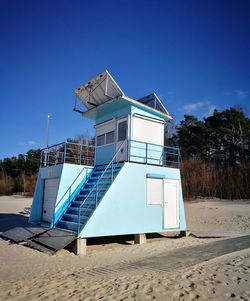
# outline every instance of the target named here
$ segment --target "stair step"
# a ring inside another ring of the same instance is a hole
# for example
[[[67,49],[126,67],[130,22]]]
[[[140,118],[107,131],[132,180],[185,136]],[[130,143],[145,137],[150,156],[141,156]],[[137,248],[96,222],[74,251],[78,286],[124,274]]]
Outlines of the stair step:
[[[79,207],[69,207],[66,212],[65,214],[73,215],[77,215],[78,217]],[[94,210],[92,209],[95,209],[95,206],[89,206],[89,205],[88,203],[88,208],[85,209],[90,212]]]
[[[102,186],[98,187],[98,191],[102,191],[107,189],[109,186],[109,184],[102,184],[100,185]],[[83,191],[84,192],[88,192],[89,193],[92,189],[93,188],[89,188],[85,187],[87,188],[84,187],[81,191],[81,195]],[[95,190],[94,191],[95,193]]]
[[[68,212],[63,215],[63,219],[66,220],[76,222],[78,222],[78,217],[79,209],[77,212],[69,213]],[[87,213],[86,216],[88,216],[90,212],[91,213],[94,209],[95,208],[91,208],[87,206],[88,207],[82,207],[81,212],[85,212]]]
[[[82,193],[78,195],[76,200],[79,201],[81,201],[87,198],[90,199],[96,199],[96,194],[94,193],[85,192],[83,193]],[[97,197],[98,198],[102,197],[105,194],[106,190],[105,191],[103,190],[104,191],[99,191]]]
[[[104,175],[109,175],[109,177],[112,173],[111,169],[109,169],[105,171],[105,174],[103,170],[100,170],[94,171],[91,177],[93,176],[97,176],[98,174],[98,176],[104,173]],[[118,169],[114,169],[113,172],[114,175],[117,174],[120,169],[120,168]]]
[[[93,174],[89,179],[89,181],[96,180],[98,180],[100,177],[101,172],[100,174],[99,171],[97,175],[95,175]],[[104,174],[102,178],[105,179],[110,179],[111,178],[111,174]],[[115,171],[114,175],[116,173]]]
[[[108,165],[98,165],[100,166],[96,166],[95,170],[104,170],[106,169]],[[122,163],[114,163],[113,165],[113,169],[122,168],[120,167],[124,164]],[[109,165],[108,169],[112,169],[112,165]]]
[[[72,202],[70,207],[79,208],[83,203],[83,201],[78,201],[74,200],[76,201]],[[95,207],[95,200],[88,200],[84,201],[84,204],[89,206],[89,205],[93,207]],[[99,198],[98,200],[99,202],[101,198]]]
[[[92,200],[95,199],[95,193],[92,194],[79,194],[75,200],[75,201],[79,201],[77,202],[81,201],[81,202],[87,197],[89,197],[87,198]]]
[[[91,192],[85,191],[81,193],[78,196],[79,198],[84,199],[88,197],[88,198],[95,199],[96,197],[96,193],[95,191]],[[107,187],[107,189],[98,191],[97,193],[97,197],[102,197],[108,189]]]
[[[108,182],[103,181],[103,179],[101,179],[98,184],[98,187],[106,186],[110,186],[111,182],[110,181]],[[89,189],[93,189],[91,188],[95,187],[96,183],[93,183],[89,182],[91,183],[86,183],[83,189],[82,190],[86,189],[84,188]]]
[[[77,222],[76,223],[78,222],[78,214],[71,214],[65,213],[62,218],[63,221]]]
[[[61,219],[58,223],[57,226],[59,228],[71,230],[75,232],[78,230],[78,223],[76,222],[65,221]]]
[[[59,228],[74,231],[72,232],[77,232],[78,230],[78,223],[76,222],[67,221],[63,220],[60,220],[57,225],[57,228]],[[81,224],[82,226],[84,221],[85,223],[88,218],[89,217],[87,217],[82,217],[81,220]]]

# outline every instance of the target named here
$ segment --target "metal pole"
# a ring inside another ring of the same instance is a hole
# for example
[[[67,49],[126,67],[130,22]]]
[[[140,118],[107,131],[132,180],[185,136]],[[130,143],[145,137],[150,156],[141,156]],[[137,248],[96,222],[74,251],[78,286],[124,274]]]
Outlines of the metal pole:
[[[98,183],[96,186],[96,193],[95,197],[96,207],[97,209],[97,202],[98,188]]]
[[[111,167],[111,183],[113,183],[113,162],[112,160]]]
[[[69,203],[70,205],[71,192],[71,187],[70,185],[69,192]]]
[[[80,165],[82,165],[82,143],[81,141],[80,148]]]
[[[44,166],[47,166],[48,156],[47,152],[48,150],[48,144],[49,128],[50,118],[51,114],[49,112],[47,116],[47,120],[46,135],[46,142],[45,142],[47,150],[45,151]]]
[[[46,136],[46,146],[48,149],[48,145],[49,131],[49,127],[50,121],[51,113],[48,113],[47,117],[47,121]]]
[[[65,163],[66,162],[66,158],[67,146],[67,142],[65,142],[64,145],[64,155],[63,162]]]

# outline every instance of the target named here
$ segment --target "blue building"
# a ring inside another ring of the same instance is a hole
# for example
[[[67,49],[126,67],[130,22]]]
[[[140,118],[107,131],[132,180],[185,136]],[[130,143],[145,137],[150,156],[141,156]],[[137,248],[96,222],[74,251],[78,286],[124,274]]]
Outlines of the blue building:
[[[75,110],[85,117],[95,121],[95,140],[93,144],[66,142],[49,147],[42,151],[41,162],[30,218],[31,223],[46,225],[51,228],[74,233],[77,243],[78,253],[83,252],[87,237],[95,237],[131,234],[135,234],[137,242],[143,242],[146,233],[165,232],[180,232],[185,233],[186,227],[179,165],[180,149],[164,146],[164,124],[172,118],[158,97],[154,93],[138,100],[131,99],[125,95],[109,73],[105,71],[93,79],[78,87],[75,92],[78,98],[85,107],[86,111]]]

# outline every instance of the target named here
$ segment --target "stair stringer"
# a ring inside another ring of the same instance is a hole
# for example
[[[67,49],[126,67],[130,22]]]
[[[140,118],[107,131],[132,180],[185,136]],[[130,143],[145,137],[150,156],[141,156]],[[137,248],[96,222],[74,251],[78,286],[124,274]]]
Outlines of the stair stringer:
[[[116,178],[91,216],[78,236],[87,238],[88,237],[108,236],[141,233],[167,232],[180,231],[186,231],[186,226],[183,201],[181,186],[180,181],[179,197],[180,223],[178,228],[174,229],[163,229],[163,209],[161,205],[147,205],[146,196],[146,178],[148,173],[158,173],[165,176],[166,178],[180,180],[180,173],[179,169],[126,162],[123,166]]]

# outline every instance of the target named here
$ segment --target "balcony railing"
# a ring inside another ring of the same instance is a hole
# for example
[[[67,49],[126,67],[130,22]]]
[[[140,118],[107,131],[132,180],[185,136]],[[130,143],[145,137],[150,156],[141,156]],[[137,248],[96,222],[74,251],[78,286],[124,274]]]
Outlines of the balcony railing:
[[[79,143],[64,142],[49,147],[42,150],[41,155],[41,166],[48,166],[60,164],[64,163],[68,163],[81,165],[94,166],[95,146],[91,145],[87,145]]]
[[[125,144],[127,148],[127,157],[125,161],[132,162],[177,168],[179,168],[180,162],[180,152],[178,148],[171,147],[138,141],[133,140],[129,140]],[[95,152],[95,146],[82,144],[81,143],[63,142],[64,143],[57,144],[47,148],[43,149],[41,153],[41,166],[48,166],[60,164],[67,163],[90,166],[94,166]]]
[[[157,165],[168,167],[179,168],[180,160],[180,153],[179,148],[172,147],[159,145],[155,144],[132,140],[128,140],[128,161],[133,162],[148,164]]]

